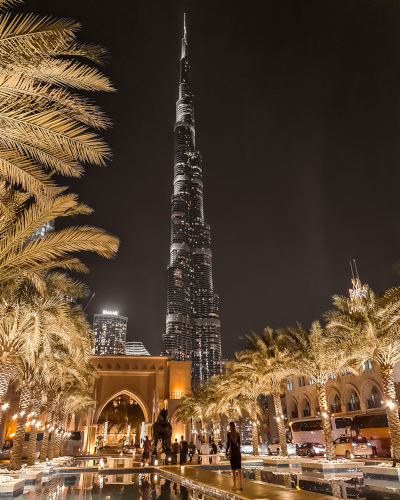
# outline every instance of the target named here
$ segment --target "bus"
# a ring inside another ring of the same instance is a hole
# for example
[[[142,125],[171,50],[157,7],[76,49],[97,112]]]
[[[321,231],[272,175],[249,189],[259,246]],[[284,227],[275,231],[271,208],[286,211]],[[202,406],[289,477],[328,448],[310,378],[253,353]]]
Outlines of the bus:
[[[308,442],[313,443],[325,444],[325,442],[321,418],[309,418],[302,420],[297,420],[293,422],[288,422],[291,429],[292,439],[293,443],[299,444],[308,443]],[[332,436],[334,440],[341,435],[346,434],[350,434],[351,431],[352,419],[347,417],[331,417]]]
[[[353,419],[351,430],[354,435],[365,437],[375,449],[377,456],[391,456],[391,440],[386,411],[379,413],[356,415]],[[374,440],[372,445],[371,437]]]

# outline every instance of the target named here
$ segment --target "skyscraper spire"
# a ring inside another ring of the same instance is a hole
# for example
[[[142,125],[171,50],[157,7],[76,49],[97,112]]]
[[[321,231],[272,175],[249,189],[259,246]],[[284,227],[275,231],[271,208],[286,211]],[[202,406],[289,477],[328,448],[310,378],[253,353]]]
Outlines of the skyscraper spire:
[[[187,36],[186,21],[186,13],[184,13],[184,39],[187,44]]]
[[[163,354],[172,357],[176,360],[192,361],[192,380],[194,384],[201,383],[221,372],[221,345],[219,311],[219,297],[213,291],[211,242],[210,226],[204,222],[202,169],[202,159],[200,153],[195,148],[195,127],[193,97],[188,85],[189,75],[186,22],[186,14],[184,20],[184,34],[180,64],[179,98],[176,104],[174,163],[174,189],[171,201],[171,232],[170,263],[168,267],[167,311],[166,320],[166,332],[163,336],[164,343]]]

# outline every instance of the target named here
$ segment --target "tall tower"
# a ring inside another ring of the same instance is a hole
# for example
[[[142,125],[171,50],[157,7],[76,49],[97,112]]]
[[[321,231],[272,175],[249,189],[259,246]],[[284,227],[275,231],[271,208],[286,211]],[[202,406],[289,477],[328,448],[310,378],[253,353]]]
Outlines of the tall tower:
[[[120,315],[119,316],[117,311],[111,311],[103,310],[103,314],[95,314],[94,317],[93,329],[94,333],[94,345],[92,354],[97,355],[112,355],[125,354],[125,350],[127,327],[128,318]]]
[[[193,96],[189,88],[189,71],[186,20],[185,14],[184,23],[184,36],[181,47],[179,97],[176,106],[176,119],[174,129],[174,189],[171,201],[171,233],[170,262],[168,268],[167,312],[166,321],[166,332],[163,336],[164,344],[163,354],[170,356],[175,360],[192,360],[192,383],[196,384],[204,382],[214,375],[221,373],[221,344],[219,310],[219,297],[213,291],[211,242],[210,226],[204,222],[202,167],[202,159],[200,154],[195,148],[195,126],[193,102]]]

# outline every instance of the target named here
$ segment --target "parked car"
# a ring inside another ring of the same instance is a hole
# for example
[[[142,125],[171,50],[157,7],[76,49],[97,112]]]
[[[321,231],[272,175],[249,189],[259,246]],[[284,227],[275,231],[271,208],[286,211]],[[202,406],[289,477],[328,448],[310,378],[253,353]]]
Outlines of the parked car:
[[[241,452],[247,454],[252,454],[253,452],[253,446],[251,441],[244,441],[241,446]],[[260,444],[259,443],[258,450],[259,455],[264,454],[268,455],[268,445],[264,444]]]
[[[344,456],[348,459],[355,457],[373,458],[373,452],[372,448],[366,438],[361,436],[356,437],[348,436],[341,436],[334,441],[335,455],[338,456]]]
[[[272,455],[273,454],[281,455],[281,451],[279,441],[278,439],[273,439],[268,446],[268,454]],[[297,445],[296,444],[291,442],[287,442],[287,449],[288,455],[296,455]]]
[[[313,443],[307,442],[309,443],[305,443],[298,445],[297,452],[296,454],[299,456],[306,456],[310,457],[319,456],[323,457],[326,453],[326,446],[322,444],[318,443]]]

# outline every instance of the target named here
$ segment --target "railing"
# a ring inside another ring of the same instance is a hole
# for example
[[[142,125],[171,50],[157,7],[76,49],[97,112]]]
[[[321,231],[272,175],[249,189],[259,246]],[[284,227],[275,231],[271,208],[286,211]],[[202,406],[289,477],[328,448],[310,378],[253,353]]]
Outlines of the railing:
[[[369,409],[374,408],[379,408],[383,406],[381,401],[371,400],[367,400],[368,406]]]
[[[303,417],[310,417],[311,415],[311,411],[306,409],[304,410],[303,411]]]
[[[355,411],[360,410],[360,404],[359,402],[355,402],[353,403],[348,403],[348,411]]]
[[[293,411],[291,412],[291,416],[292,420],[294,418],[298,418],[298,411]]]
[[[331,412],[333,413],[337,413],[341,412],[341,406],[338,404],[333,404],[335,405],[331,405]]]

